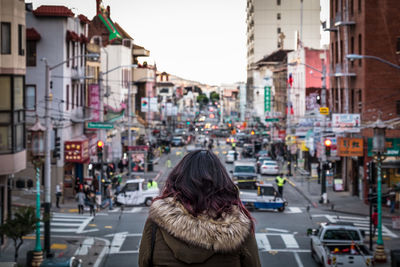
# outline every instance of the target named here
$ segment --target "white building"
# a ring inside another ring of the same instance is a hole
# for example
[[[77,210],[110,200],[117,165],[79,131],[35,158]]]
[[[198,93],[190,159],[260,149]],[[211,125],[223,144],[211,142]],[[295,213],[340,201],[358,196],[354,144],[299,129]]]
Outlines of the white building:
[[[84,134],[84,112],[86,95],[85,88],[85,57],[78,57],[85,54],[88,29],[87,25],[88,19],[82,15],[77,17],[69,8],[62,6],[41,6],[32,11],[28,9],[26,16],[27,37],[26,114],[27,125],[33,124],[37,115],[44,126],[44,119],[45,113],[45,62],[41,59],[45,58],[52,69],[50,74],[51,102],[50,114],[53,128],[51,139],[51,149],[53,153],[56,138],[60,146],[59,157],[53,154],[51,171],[52,185],[52,192],[57,183],[63,182],[66,195],[72,192],[73,185],[77,177],[83,179],[85,174],[89,157],[85,143],[89,141]],[[69,142],[79,144],[79,150],[82,156],[73,158],[65,157],[64,146]]]
[[[254,64],[265,56],[270,54],[278,49],[292,50],[297,48],[297,45],[301,42],[305,46],[313,48],[320,48],[320,0],[315,0],[247,0],[247,70],[248,74],[247,79],[247,87],[248,85],[247,96],[249,101],[253,102],[253,96],[254,86],[262,86],[255,83],[253,74]]]

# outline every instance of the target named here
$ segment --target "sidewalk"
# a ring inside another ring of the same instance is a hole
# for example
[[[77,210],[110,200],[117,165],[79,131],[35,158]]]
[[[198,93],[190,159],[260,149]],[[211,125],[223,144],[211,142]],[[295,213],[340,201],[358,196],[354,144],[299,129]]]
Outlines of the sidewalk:
[[[329,211],[333,211],[350,214],[362,216],[369,216],[369,205],[363,202],[365,201],[356,196],[352,196],[350,192],[334,192],[332,186],[327,186],[326,189],[329,202],[330,203],[324,204],[319,203],[321,196],[321,184],[318,184],[317,178],[311,178],[308,176],[302,175],[298,172],[293,176],[289,177],[289,183],[302,195],[307,199],[314,208],[318,207],[323,210]],[[400,214],[399,210],[396,210],[394,214],[391,214],[389,208],[383,205],[382,212],[382,217],[385,218],[390,219],[395,215],[399,216]]]

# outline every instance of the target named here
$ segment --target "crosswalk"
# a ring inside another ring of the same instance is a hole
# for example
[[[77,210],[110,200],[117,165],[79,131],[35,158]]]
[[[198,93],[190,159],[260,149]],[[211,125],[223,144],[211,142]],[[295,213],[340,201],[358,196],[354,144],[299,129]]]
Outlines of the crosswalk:
[[[86,232],[84,230],[85,228],[93,218],[93,216],[76,214],[60,213],[52,213],[50,223],[51,226],[50,231],[56,233],[76,233],[78,234]],[[41,230],[43,230],[43,223],[41,223]]]
[[[306,253],[310,253],[309,247],[304,244],[308,244],[308,237],[306,237],[287,232],[276,232],[272,231],[267,233],[256,233],[256,239],[259,251],[272,253],[281,252]],[[141,233],[135,233],[121,232],[108,235],[105,237],[112,237],[110,245],[110,250],[107,252],[110,254],[134,254],[138,253],[138,249],[140,244],[140,240],[142,235]],[[134,250],[121,250],[125,242],[133,245]]]
[[[347,222],[352,223],[361,230],[365,231],[368,236],[369,232],[369,218],[367,217],[347,216],[340,216],[324,214],[315,214],[311,216],[314,217],[322,217],[326,218],[329,222],[333,223],[340,222]],[[397,238],[398,236],[389,229],[383,224],[382,225],[382,235],[385,236],[393,238]]]

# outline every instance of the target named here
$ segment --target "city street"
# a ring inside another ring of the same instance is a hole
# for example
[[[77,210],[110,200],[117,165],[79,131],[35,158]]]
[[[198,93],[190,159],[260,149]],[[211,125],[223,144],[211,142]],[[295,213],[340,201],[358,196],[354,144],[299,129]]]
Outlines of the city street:
[[[79,215],[75,213],[53,213],[52,220],[52,247],[57,257],[69,257],[74,255],[83,260],[83,266],[136,266],[142,230],[146,221],[149,208],[144,206],[122,208],[117,206],[113,211],[103,210],[93,218],[87,214]],[[307,228],[315,228],[322,222],[336,222],[337,220],[353,222],[362,229],[368,230],[368,218],[364,217],[331,212],[314,207],[291,185],[287,182],[284,189],[284,196],[289,203],[284,212],[265,210],[258,210],[251,213],[256,221],[256,237],[260,255],[263,266],[317,266],[310,254],[310,239],[306,234]],[[399,240],[399,233],[390,230],[390,221],[384,220],[383,236],[385,241]],[[160,172],[158,183],[162,186],[170,170],[163,165],[167,157],[163,155],[156,167]],[[185,152],[185,148],[173,148],[169,157],[174,165],[181,159]],[[226,154],[229,149],[228,145],[224,144],[214,148],[214,152],[219,155],[223,162]],[[28,238],[21,250],[21,256],[29,248],[33,248],[34,238]],[[263,181],[274,183],[274,176],[262,176]],[[228,170],[232,169],[233,164],[225,164]]]

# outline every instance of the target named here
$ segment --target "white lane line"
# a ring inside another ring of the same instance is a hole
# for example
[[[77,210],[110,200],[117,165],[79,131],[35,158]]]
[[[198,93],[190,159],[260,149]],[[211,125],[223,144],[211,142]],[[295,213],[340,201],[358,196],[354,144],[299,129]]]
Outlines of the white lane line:
[[[82,233],[84,228],[85,228],[94,217],[90,217],[88,218],[84,221],[83,222],[79,227],[76,232],[77,233]]]
[[[81,222],[85,219],[87,218],[82,219],[66,218],[60,218],[56,217],[58,218],[52,218],[51,221],[61,221],[76,222]]]
[[[288,233],[289,231],[284,229],[272,228],[265,228],[265,230],[270,231],[280,232],[284,233]]]
[[[58,232],[56,233],[65,232],[75,233],[78,230],[75,228],[69,228],[71,229],[65,228],[53,228],[51,227],[50,231],[53,232]],[[44,231],[44,228],[41,227],[41,231]]]
[[[60,223],[50,222],[51,226],[55,226],[68,227],[78,227],[82,224],[80,223]],[[40,224],[43,225],[43,223]]]
[[[121,247],[125,240],[128,233],[129,232],[122,232],[114,234],[111,244],[110,254],[114,254],[120,252]]]
[[[109,240],[104,238],[100,238],[96,237],[96,239],[100,240],[104,242],[105,242],[105,247],[104,245],[103,249],[98,256],[96,261],[93,266],[94,267],[99,267],[103,259],[105,254],[108,253],[110,242]]]
[[[285,244],[286,248],[299,248],[299,246],[297,242],[292,234],[282,234],[281,237]]]
[[[65,218],[79,218],[83,219],[91,217],[90,215],[84,215],[74,214],[58,213],[52,213],[52,217]]]
[[[94,238],[90,237],[92,238],[86,238],[83,242],[81,247],[77,249],[77,250],[74,255],[87,255],[90,249],[94,243]]]
[[[271,250],[271,246],[267,237],[265,233],[256,233],[256,237],[257,243],[259,250]]]
[[[294,256],[297,263],[298,267],[304,267],[299,256],[297,252],[294,252]]]
[[[132,208],[130,211],[126,211],[130,213],[135,213],[139,212],[143,210],[143,207],[136,207]]]
[[[284,213],[300,213],[303,211],[298,207],[289,207],[289,211],[287,212]]]

